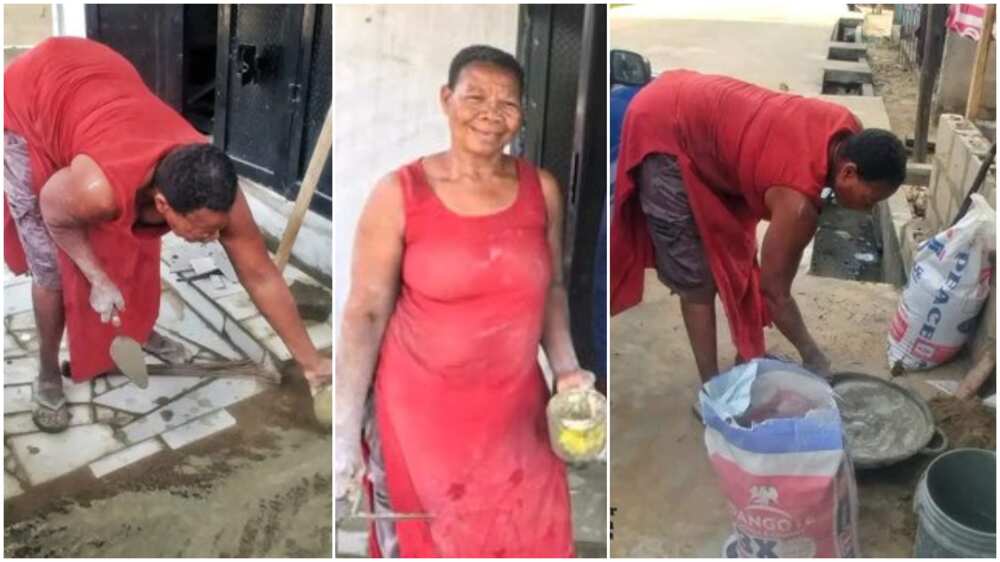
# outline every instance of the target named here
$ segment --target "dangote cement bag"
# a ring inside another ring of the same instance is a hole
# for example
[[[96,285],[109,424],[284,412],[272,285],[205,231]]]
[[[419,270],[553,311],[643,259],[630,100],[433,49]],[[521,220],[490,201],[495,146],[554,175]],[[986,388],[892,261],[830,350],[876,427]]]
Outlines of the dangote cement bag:
[[[889,327],[888,340],[888,358],[890,369],[899,364],[905,370],[927,369],[948,361],[959,351],[974,331],[980,310],[989,296],[992,270],[988,254],[995,249],[995,212],[981,195],[973,194],[969,212],[954,225],[924,242],[917,252],[909,281],[903,292],[896,314]]]
[[[831,387],[821,378],[793,364],[767,359],[757,359],[717,376],[703,386],[700,395],[707,451],[727,499],[739,557],[858,557],[857,529],[858,505],[853,469],[846,450],[841,419]]]

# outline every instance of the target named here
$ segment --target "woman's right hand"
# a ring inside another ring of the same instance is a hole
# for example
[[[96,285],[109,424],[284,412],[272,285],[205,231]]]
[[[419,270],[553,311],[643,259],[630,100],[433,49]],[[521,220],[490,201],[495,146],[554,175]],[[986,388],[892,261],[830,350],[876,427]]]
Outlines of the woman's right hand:
[[[351,439],[343,439],[339,437],[335,438],[334,456],[335,488],[335,499],[350,498],[360,487],[364,471],[364,466],[360,443],[357,438]]]
[[[115,284],[105,276],[94,281],[92,281],[89,302],[94,311],[98,313],[102,322],[116,321],[120,312],[124,311],[125,305],[124,298],[121,292]]]

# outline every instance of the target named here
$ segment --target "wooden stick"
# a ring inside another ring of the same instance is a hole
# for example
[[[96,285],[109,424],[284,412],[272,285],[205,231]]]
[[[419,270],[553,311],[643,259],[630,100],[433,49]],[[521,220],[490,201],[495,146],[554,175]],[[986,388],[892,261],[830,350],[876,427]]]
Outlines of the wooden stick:
[[[982,355],[978,362],[971,368],[961,382],[955,394],[956,398],[965,400],[972,397],[985,382],[994,371],[996,366],[996,352],[992,349]]]
[[[328,111],[322,128],[313,151],[290,217],[277,251],[275,261],[279,271],[283,271],[288,262],[296,237],[303,222],[311,200],[316,189],[332,144],[332,106]]]
[[[977,117],[982,105],[982,97],[989,56],[989,48],[993,40],[992,34],[995,20],[996,4],[987,4],[981,34],[977,47],[967,99],[965,117],[971,122]]]

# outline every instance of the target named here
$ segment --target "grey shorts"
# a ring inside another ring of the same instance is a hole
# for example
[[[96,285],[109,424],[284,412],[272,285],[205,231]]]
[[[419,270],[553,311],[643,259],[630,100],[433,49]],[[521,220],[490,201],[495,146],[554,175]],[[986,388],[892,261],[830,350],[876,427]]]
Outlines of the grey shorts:
[[[14,221],[19,238],[25,253],[29,271],[35,284],[48,289],[57,290],[61,289],[61,278],[58,266],[56,246],[43,220],[37,195],[32,190],[32,171],[27,142],[21,137],[8,131],[4,131],[4,189],[10,211]]]
[[[647,225],[654,247],[656,267],[658,278],[675,293],[693,300],[705,300],[713,298],[716,291],[714,280],[697,226],[688,199],[677,160],[674,156],[666,154],[651,154],[644,159],[636,175],[640,204],[646,217]]]

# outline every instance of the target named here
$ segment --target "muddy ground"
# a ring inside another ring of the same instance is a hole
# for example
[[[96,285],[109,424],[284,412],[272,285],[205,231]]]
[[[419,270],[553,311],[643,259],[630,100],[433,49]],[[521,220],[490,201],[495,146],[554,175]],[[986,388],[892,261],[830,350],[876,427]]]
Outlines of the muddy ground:
[[[5,502],[4,556],[13,557],[332,557],[331,439],[314,426],[310,396],[301,377],[287,370],[283,384],[229,408],[239,423],[234,427],[177,451],[164,451],[97,481],[85,468]]]

